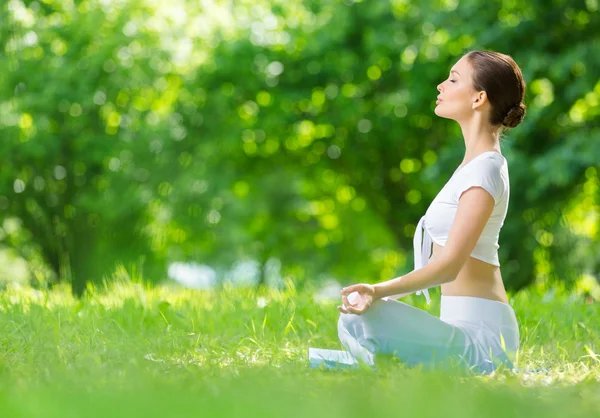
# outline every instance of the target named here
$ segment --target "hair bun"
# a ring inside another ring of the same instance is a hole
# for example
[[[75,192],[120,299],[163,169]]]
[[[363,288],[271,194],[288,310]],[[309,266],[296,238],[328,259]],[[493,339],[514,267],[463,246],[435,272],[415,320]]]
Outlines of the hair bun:
[[[502,123],[505,127],[513,128],[520,124],[524,117],[526,112],[526,106],[522,103],[518,103],[520,104],[514,106],[510,108]]]

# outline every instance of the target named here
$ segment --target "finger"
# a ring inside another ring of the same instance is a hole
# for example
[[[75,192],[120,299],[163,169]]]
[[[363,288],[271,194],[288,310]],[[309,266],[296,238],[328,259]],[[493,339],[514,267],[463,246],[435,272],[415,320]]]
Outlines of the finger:
[[[346,307],[340,306],[337,307],[340,312],[347,314],[350,313],[344,308]]]
[[[344,295],[347,295],[355,291],[358,291],[359,285],[350,285],[350,286],[343,288],[341,292],[343,296]]]
[[[352,306],[352,303],[350,303],[346,295],[342,294],[342,298],[343,304],[347,307]]]
[[[360,315],[364,312],[364,309],[359,309],[352,306],[346,306],[346,310],[350,313],[351,313],[355,314]]]

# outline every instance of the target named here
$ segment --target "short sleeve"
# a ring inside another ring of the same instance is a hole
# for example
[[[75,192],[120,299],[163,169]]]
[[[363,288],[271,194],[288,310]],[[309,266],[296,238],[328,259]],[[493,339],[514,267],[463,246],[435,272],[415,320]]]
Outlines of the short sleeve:
[[[465,191],[473,187],[481,187],[487,191],[493,198],[496,205],[501,199],[504,192],[504,182],[501,173],[501,165],[495,160],[491,158],[485,158],[474,162],[470,167],[465,167],[466,169],[457,185],[455,192],[455,196],[457,202]]]

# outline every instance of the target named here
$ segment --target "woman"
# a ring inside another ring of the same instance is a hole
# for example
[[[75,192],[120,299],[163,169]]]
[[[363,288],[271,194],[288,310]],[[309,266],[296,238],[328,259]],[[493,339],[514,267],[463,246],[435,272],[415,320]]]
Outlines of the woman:
[[[460,124],[466,147],[464,160],[434,199],[419,223],[415,235],[415,269],[406,275],[378,284],[356,284],[342,289],[343,305],[338,307],[341,313],[338,325],[339,338],[346,349],[355,358],[372,365],[377,354],[392,354],[405,363],[429,365],[457,361],[476,371],[491,372],[500,364],[511,366],[511,361],[519,347],[519,331],[514,311],[508,303],[498,260],[498,237],[507,212],[509,199],[509,182],[507,162],[500,152],[500,137],[504,129],[518,126],[525,114],[524,96],[525,84],[520,68],[509,55],[487,51],[470,51],[450,69],[449,78],[437,86],[439,94],[435,110],[435,115],[454,120]],[[442,292],[440,318],[392,298],[440,285]],[[421,232],[425,243],[421,249]],[[429,245],[433,243],[431,259]]]

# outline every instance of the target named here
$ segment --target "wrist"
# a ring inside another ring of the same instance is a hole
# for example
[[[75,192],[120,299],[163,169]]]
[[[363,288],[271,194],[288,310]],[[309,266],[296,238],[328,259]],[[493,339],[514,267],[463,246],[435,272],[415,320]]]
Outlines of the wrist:
[[[379,283],[373,285],[374,289],[374,299],[380,299],[387,296],[403,293],[403,291],[398,290],[394,289],[390,289],[390,280],[385,282]],[[393,279],[394,285],[403,280],[403,276]]]
[[[381,283],[376,283],[378,284],[374,284],[373,287],[374,291],[373,298],[375,300],[382,299],[380,298],[385,297],[384,290],[381,285],[383,284]]]

